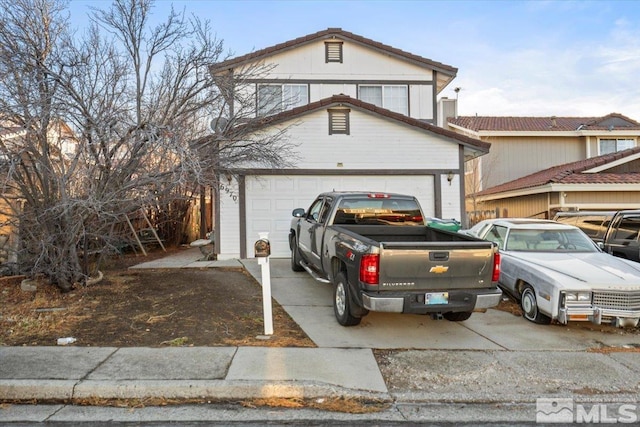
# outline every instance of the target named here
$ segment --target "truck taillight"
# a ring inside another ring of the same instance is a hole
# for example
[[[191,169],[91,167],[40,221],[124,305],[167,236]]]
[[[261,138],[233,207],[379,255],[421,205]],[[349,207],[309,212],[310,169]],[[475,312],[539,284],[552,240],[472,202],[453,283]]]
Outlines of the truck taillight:
[[[496,282],[499,280],[500,270],[500,254],[495,252],[494,257],[494,263],[493,268],[492,281]]]
[[[362,256],[360,264],[360,272],[359,274],[361,282],[372,285],[377,285],[379,281],[379,255],[375,254],[366,254]]]

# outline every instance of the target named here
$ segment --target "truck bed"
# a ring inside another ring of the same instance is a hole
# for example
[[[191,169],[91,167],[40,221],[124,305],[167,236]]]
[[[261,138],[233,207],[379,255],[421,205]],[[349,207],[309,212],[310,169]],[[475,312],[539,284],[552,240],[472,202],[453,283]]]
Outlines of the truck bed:
[[[377,242],[471,242],[480,240],[470,236],[452,232],[441,230],[426,226],[400,226],[374,225],[334,225],[333,228],[337,230],[346,230],[359,236],[362,236]]]

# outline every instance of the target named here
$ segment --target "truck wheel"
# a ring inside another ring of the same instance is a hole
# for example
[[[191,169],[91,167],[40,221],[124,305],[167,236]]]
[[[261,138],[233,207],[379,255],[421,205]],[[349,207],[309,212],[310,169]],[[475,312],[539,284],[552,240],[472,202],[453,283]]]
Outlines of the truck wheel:
[[[359,325],[361,318],[354,317],[351,313],[352,311],[349,287],[344,272],[341,272],[336,276],[334,284],[334,296],[333,300],[334,312],[338,323],[344,326],[350,326]]]
[[[467,320],[471,317],[472,313],[473,312],[445,312],[447,313],[443,313],[443,317],[447,320],[452,321],[463,321]]]
[[[551,318],[539,312],[537,300],[534,289],[530,285],[526,285],[523,290],[521,295],[521,299],[520,303],[524,313],[524,317],[528,320],[538,324],[548,324],[551,322]]]
[[[304,271],[304,268],[300,264],[301,258],[295,235],[290,236],[291,258],[291,269],[296,272]]]

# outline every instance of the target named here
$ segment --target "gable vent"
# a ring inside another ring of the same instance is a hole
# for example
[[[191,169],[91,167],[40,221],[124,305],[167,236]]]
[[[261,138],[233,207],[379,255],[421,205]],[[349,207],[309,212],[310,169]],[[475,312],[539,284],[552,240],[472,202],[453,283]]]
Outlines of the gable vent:
[[[349,109],[328,109],[329,117],[329,134],[345,134],[349,135],[350,131],[349,124]]]
[[[331,62],[342,63],[343,61],[343,42],[337,41],[330,41],[325,43],[325,62],[327,63]]]

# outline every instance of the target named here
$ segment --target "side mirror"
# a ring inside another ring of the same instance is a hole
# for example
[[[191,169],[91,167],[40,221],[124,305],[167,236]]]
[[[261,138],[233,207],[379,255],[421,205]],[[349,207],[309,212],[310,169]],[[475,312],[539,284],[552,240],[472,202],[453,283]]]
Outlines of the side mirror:
[[[297,218],[300,218],[304,216],[305,212],[306,211],[302,208],[297,208],[293,210],[292,215]]]

